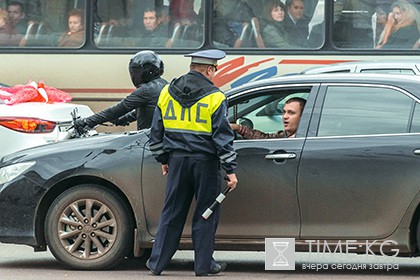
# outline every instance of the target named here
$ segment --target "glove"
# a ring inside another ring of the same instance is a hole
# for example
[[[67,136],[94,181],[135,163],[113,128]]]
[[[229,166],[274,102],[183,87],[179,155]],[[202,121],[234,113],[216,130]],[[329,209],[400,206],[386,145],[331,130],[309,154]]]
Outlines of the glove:
[[[87,123],[85,118],[80,118],[75,120],[73,125],[75,130],[76,130],[79,135],[83,135],[86,132],[91,129]]]
[[[121,117],[117,119],[112,121],[113,124],[117,126],[128,126],[130,123],[129,119],[128,121],[124,116],[122,117]]]

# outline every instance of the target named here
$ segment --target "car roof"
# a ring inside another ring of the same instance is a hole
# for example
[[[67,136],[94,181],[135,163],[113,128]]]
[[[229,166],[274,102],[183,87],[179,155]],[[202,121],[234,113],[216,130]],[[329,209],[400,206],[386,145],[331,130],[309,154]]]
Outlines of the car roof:
[[[388,74],[380,74],[374,73],[370,74],[350,73],[338,73],[333,75],[329,74],[299,75],[282,76],[274,78],[264,79],[258,81],[250,82],[238,87],[226,91],[226,96],[232,96],[244,91],[253,89],[270,87],[278,85],[295,85],[308,86],[321,83],[349,83],[357,85],[360,84],[374,84],[390,86],[394,86],[405,89],[416,96],[418,98],[420,98],[420,76],[414,75]]]
[[[410,69],[414,71],[418,75],[420,75],[420,61],[406,60],[397,59],[393,60],[381,60],[353,61],[324,65],[312,67],[302,71],[300,74],[311,74],[324,73],[328,72],[331,73],[335,72],[348,70],[351,72],[355,72],[356,69],[396,69],[394,70],[403,69]]]

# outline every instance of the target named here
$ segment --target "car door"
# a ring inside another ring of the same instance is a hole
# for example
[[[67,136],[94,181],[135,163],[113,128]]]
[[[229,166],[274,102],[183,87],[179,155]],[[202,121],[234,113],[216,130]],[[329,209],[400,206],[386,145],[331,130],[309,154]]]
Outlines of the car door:
[[[250,90],[245,94],[240,93],[229,99],[229,118],[231,122],[238,122],[266,132],[275,132],[283,129],[281,108],[288,97],[301,97],[307,99],[296,137],[288,139],[256,139],[252,140],[238,139],[234,140],[234,146],[238,154],[237,160],[238,164],[237,175],[239,182],[238,186],[232,193],[228,194],[222,205],[222,212],[217,232],[217,236],[225,238],[262,238],[283,236],[288,237],[299,237],[300,221],[296,185],[298,165],[314,102],[319,85],[296,85],[294,86],[283,86]],[[146,149],[143,160],[142,175],[142,192],[148,231],[151,235],[155,235],[164,198],[166,177],[162,176],[160,166]],[[182,236],[191,237],[191,209]]]
[[[282,236],[293,237],[298,237],[300,226],[299,210],[296,189],[296,181],[299,162],[304,140],[304,136],[308,127],[311,108],[317,86],[290,86],[263,90],[256,89],[239,98],[232,98],[228,101],[230,106],[229,113],[230,119],[266,132],[274,132],[283,129],[282,118],[282,106],[287,98],[298,96],[308,98],[307,104],[298,129],[297,138],[269,139],[238,139],[233,143],[238,155],[237,160],[238,166],[237,170],[238,186],[223,202],[221,219],[217,234],[221,236],[231,236],[254,238],[278,237]]]
[[[342,84],[324,84],[320,90],[320,94],[314,115],[320,116],[311,120],[309,136],[306,140],[299,169],[298,190],[302,226],[300,235],[302,239],[357,239],[370,239],[387,237],[395,230],[416,194],[420,191],[418,181],[418,170],[420,170],[420,159],[417,152],[420,147],[420,135],[414,131],[419,130],[418,100],[403,90],[391,86]]]

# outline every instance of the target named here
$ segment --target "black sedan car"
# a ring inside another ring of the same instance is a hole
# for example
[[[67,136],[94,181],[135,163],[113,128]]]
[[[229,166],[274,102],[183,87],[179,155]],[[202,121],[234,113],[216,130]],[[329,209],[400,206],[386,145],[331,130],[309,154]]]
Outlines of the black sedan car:
[[[338,74],[334,75],[299,75],[259,81],[227,91],[230,120],[267,132],[282,130],[282,108],[286,99],[297,96],[308,99],[295,138],[265,139],[236,139],[234,145],[238,154],[238,186],[222,204],[221,220],[216,237],[216,248],[226,250],[264,250],[264,238],[295,237],[296,251],[309,251],[315,240],[340,245],[351,239],[355,253],[368,253],[398,252],[398,256],[416,256],[420,248],[420,178],[420,78],[416,76],[377,74]],[[22,244],[34,247],[36,251],[49,249],[59,261],[68,267],[78,269],[109,269],[126,257],[147,254],[152,246],[163,202],[166,178],[162,176],[160,166],[151,155],[148,144],[148,130],[129,133],[103,135],[46,145],[17,152],[3,158],[0,163],[0,242]],[[192,249],[190,224],[186,224],[179,249]]]

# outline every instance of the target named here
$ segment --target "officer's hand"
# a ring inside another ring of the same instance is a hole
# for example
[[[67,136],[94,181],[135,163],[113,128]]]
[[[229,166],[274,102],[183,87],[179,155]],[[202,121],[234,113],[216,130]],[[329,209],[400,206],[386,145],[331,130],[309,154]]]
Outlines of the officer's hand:
[[[75,130],[76,130],[79,135],[83,135],[86,131],[90,130],[90,128],[86,122],[86,120],[81,118],[75,120],[73,125]]]
[[[236,176],[233,172],[232,174],[228,174],[226,175],[228,180],[227,181],[227,185],[230,189],[229,192],[236,188],[238,181]]]

